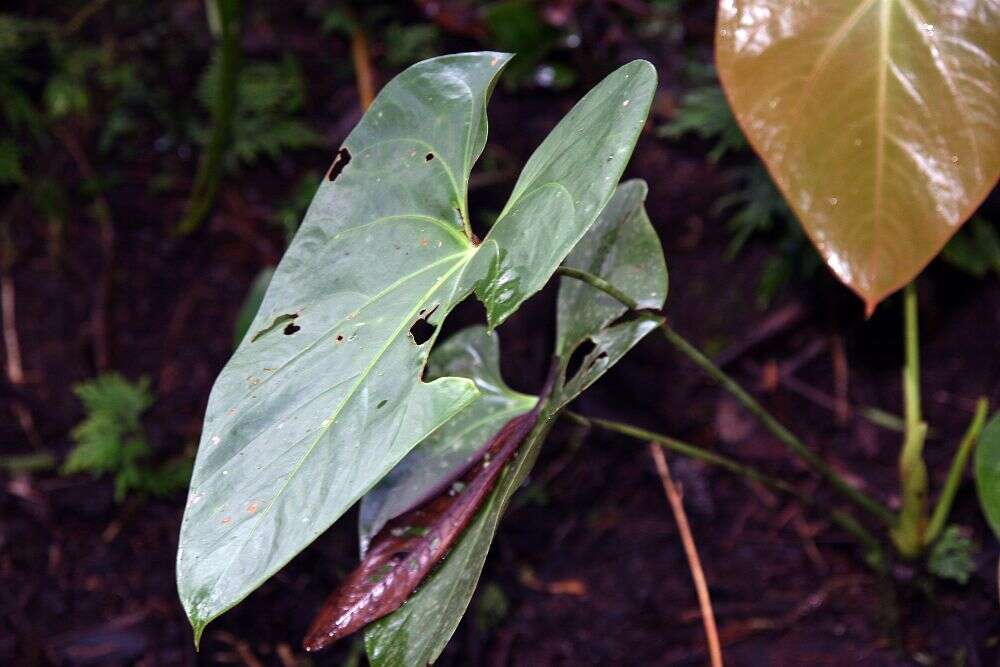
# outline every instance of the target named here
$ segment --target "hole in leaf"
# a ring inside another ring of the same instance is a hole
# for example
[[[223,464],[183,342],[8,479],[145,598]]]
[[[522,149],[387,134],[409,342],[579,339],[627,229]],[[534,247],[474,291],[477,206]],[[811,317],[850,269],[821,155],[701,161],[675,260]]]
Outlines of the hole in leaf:
[[[427,153],[425,157],[425,161],[429,162],[429,161],[433,160],[435,156],[434,155],[433,153]]]
[[[350,161],[351,157],[349,150],[345,147],[341,147],[336,154],[334,161],[328,173],[328,180],[333,182]]]
[[[593,352],[596,346],[591,340],[587,339],[578,345],[571,355],[566,367],[566,379],[574,377],[579,371],[586,357]]]
[[[290,322],[298,317],[298,313],[293,313],[289,314],[283,314],[275,317],[271,324],[255,333],[251,339],[253,343],[266,334],[278,328],[282,325]],[[297,326],[295,330],[299,330]]]
[[[436,330],[436,326],[428,322],[430,318],[439,306],[436,304],[428,310],[421,309],[420,313],[420,317],[411,327],[409,332],[416,344],[421,345],[429,340],[433,335]]]
[[[436,330],[435,326],[427,322],[426,318],[420,318],[411,327],[409,332],[416,344],[421,345],[428,341],[433,335]]]
[[[338,334],[335,336],[335,340],[338,344],[339,343],[343,342],[345,338],[342,334]]]
[[[283,333],[286,335],[291,335],[299,331],[302,328],[293,322],[291,322],[284,328]]]

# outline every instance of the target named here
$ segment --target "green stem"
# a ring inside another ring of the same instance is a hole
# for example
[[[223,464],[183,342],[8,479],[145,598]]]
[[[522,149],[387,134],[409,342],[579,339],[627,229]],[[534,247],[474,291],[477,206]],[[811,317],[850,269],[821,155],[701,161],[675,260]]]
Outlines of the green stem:
[[[711,360],[665,323],[661,327],[666,338],[674,347],[688,358],[732,395],[762,423],[771,433],[815,472],[846,498],[887,525],[892,525],[895,519],[892,513],[885,507],[858,489],[851,485],[775,418],[731,377],[715,365]]]
[[[977,403],[975,414],[958,447],[954,456],[944,485],[924,535],[924,544],[928,545],[934,542],[940,534],[950,513],[955,496],[960,485],[970,456],[985,425],[989,405],[987,400],[984,396]]]
[[[660,327],[669,343],[688,358],[732,395],[760,421],[763,425],[816,473],[830,484],[848,500],[889,526],[895,525],[896,518],[889,509],[850,484],[769,413],[731,377],[719,368],[705,355],[664,322]],[[604,292],[632,310],[637,309],[637,302],[603,279],[587,272],[567,267],[558,267],[557,274],[580,280]]]
[[[561,266],[556,269],[556,275],[568,277],[584,282],[604,292],[624,305],[631,310],[635,310],[639,309],[638,303],[633,299],[610,283],[602,278],[591,273],[570,267],[565,266]]]
[[[213,208],[221,183],[225,154],[230,142],[235,109],[241,56],[240,47],[240,0],[207,0],[206,6],[209,13],[210,26],[218,23],[218,45],[216,49],[219,70],[216,88],[213,92],[211,111],[212,126],[210,136],[200,158],[185,216],[177,225],[175,233],[182,236],[187,235],[197,230]]]
[[[782,480],[765,474],[750,466],[686,442],[658,433],[627,424],[591,417],[587,417],[567,411],[563,415],[580,425],[588,427],[596,427],[643,441],[651,441],[685,456],[718,466],[732,473],[743,476],[761,483],[771,488],[788,493],[795,493],[794,487]]]
[[[587,417],[565,410],[562,415],[582,426],[598,428],[630,437],[637,440],[654,443],[685,456],[714,465],[734,474],[756,481],[773,490],[791,495],[806,505],[827,513],[831,520],[851,535],[865,548],[868,562],[875,569],[881,571],[885,562],[881,546],[874,536],[851,516],[837,510],[828,510],[817,502],[812,497],[802,493],[785,481],[766,474],[752,467],[678,439],[631,425],[598,418]]]
[[[924,546],[928,520],[927,512],[928,476],[926,465],[923,458],[923,450],[928,425],[922,420],[921,411],[919,350],[919,329],[916,286],[912,282],[904,289],[904,332],[905,364],[903,372],[905,435],[899,459],[899,469],[902,503],[898,524],[891,533],[900,555],[912,559],[920,554]]]

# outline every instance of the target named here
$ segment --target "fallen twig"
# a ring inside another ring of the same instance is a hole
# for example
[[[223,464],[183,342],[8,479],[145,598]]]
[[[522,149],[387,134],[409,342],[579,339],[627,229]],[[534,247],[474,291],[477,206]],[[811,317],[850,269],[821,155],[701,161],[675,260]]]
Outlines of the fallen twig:
[[[0,272],[0,317],[2,321],[3,334],[6,362],[6,372],[9,383],[15,387],[22,385],[25,381],[24,371],[16,325],[15,291],[14,284],[9,272],[5,270]],[[29,441],[37,449],[42,449],[42,444],[36,430],[32,412],[16,398],[11,404],[11,408],[14,415]]]
[[[653,458],[678,527],[696,589],[702,614],[709,650],[711,667],[721,667],[723,663],[720,643],[710,597],[704,574],[683,505],[681,494],[672,481],[666,459],[661,447],[651,441],[648,448]]]
[[[849,422],[851,415],[851,410],[848,397],[849,383],[849,366],[847,361],[844,340],[841,335],[832,335],[831,340],[831,357],[834,380],[835,401],[837,422],[842,426]]]
[[[103,371],[109,368],[111,364],[109,314],[111,302],[115,236],[110,204],[104,195],[98,193],[95,197],[95,212],[99,227],[99,235],[104,262],[97,284],[91,322],[91,336],[94,349],[95,365],[98,371]],[[61,141],[84,179],[93,182],[97,180],[97,174],[85,152],[74,134],[58,126],[52,133]]]
[[[365,32],[359,21],[356,21],[351,36],[351,48],[352,60],[355,72],[359,99],[362,109],[367,110],[375,96],[375,79],[371,61],[367,37]]]
[[[6,371],[9,381],[14,385],[21,385],[24,381],[24,375],[19,342],[16,328],[15,309],[15,294],[13,282],[8,272],[4,271],[0,276],[0,305],[2,305],[3,330],[6,358]]]

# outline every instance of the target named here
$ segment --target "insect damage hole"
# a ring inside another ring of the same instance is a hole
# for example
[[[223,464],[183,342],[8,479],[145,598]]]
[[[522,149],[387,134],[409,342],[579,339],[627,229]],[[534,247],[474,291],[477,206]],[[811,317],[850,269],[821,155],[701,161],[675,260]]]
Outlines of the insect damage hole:
[[[429,162],[433,160],[435,156],[434,153],[430,152],[425,155],[425,162]]]
[[[327,178],[328,181],[334,181],[351,160],[351,155],[349,151],[346,147],[341,147],[337,152],[333,163],[330,168]]]
[[[293,333],[299,329],[296,325],[293,330],[289,332],[289,327],[293,326],[292,322],[299,316],[298,313],[287,313],[275,317],[269,325],[258,331],[251,337],[251,342],[255,342],[263,336],[282,327],[282,325],[286,325],[284,329],[286,335]]]
[[[587,339],[579,344],[572,353],[566,367],[565,377],[568,380],[574,377],[581,369],[585,360],[597,347],[591,339]]]
[[[289,322],[283,330],[284,335],[291,335],[299,331],[302,328],[293,322]]]
[[[435,332],[437,327],[428,321],[437,308],[436,305],[428,311],[421,310],[420,314],[420,318],[416,320],[409,330],[409,334],[417,345],[422,345],[426,342],[431,339]]]

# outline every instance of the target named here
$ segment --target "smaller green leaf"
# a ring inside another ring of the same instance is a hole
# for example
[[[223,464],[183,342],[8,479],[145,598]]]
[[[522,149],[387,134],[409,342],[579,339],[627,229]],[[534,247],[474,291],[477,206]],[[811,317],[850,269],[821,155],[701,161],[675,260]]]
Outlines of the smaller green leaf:
[[[996,412],[992,417],[981,433],[975,456],[975,467],[977,486],[981,507],[994,534],[1000,537],[1000,412]]]
[[[591,232],[579,242],[565,261],[565,265],[602,277],[637,302],[640,308],[657,309],[663,307],[668,287],[667,271],[658,237],[649,220],[643,205],[649,188],[643,180],[631,180],[621,184],[601,213]],[[574,348],[594,332],[606,326],[626,312],[625,306],[600,290],[576,279],[562,277],[557,310],[558,332],[556,354],[567,359]]]

